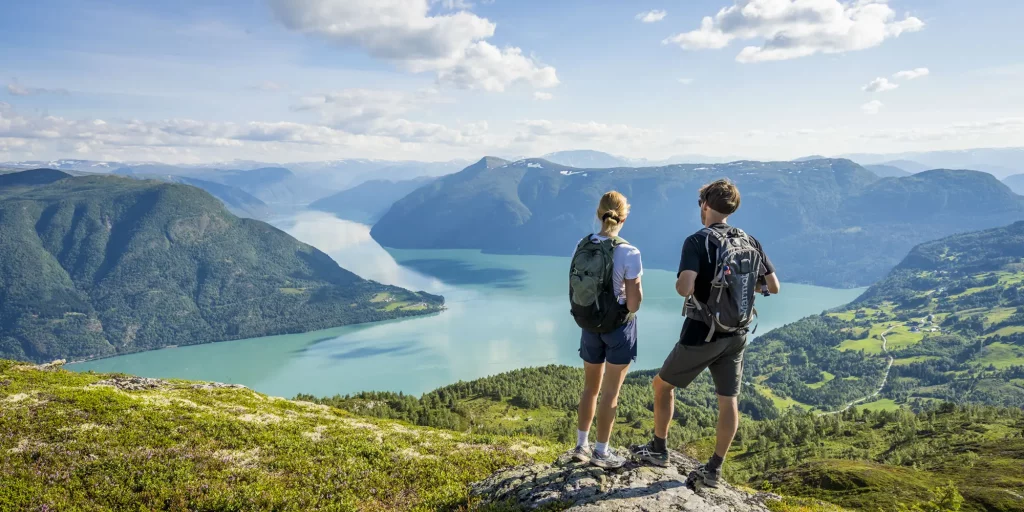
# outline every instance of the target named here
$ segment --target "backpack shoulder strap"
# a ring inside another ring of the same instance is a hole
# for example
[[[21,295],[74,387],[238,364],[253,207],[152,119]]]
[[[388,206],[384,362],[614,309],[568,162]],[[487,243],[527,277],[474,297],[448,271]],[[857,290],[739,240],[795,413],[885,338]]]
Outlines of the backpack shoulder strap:
[[[582,248],[587,244],[591,242],[591,238],[595,235],[591,234],[589,234],[583,238],[578,244],[576,250],[578,251]]]
[[[620,237],[616,236],[614,237],[610,237],[609,239],[612,243],[612,247],[616,247],[620,245],[624,245],[628,244],[628,241]]]
[[[709,227],[705,227],[699,232],[705,235],[705,251],[708,256],[709,262],[713,262],[711,257],[710,250],[711,245],[714,245],[717,249],[723,247],[726,239],[726,233],[721,230]]]

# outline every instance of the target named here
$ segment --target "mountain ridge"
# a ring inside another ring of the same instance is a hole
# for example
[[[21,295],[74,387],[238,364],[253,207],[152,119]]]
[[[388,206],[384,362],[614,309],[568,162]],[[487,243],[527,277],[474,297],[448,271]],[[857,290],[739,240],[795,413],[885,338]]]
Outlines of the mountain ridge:
[[[563,255],[563,245],[597,226],[592,212],[602,192],[616,188],[627,196],[634,207],[622,235],[642,249],[647,266],[674,270],[683,238],[700,227],[695,202],[698,187],[718,177],[730,177],[743,191],[743,205],[732,221],[760,239],[785,280],[831,286],[865,286],[885,274],[914,244],[956,232],[995,226],[1024,217],[1024,200],[988,174],[965,171],[936,171],[900,178],[882,178],[849,160],[833,159],[798,162],[737,161],[726,164],[686,164],[637,168],[580,169],[531,158],[514,162],[488,158],[416,191],[398,201],[374,226],[370,234],[384,246],[398,248],[458,248],[510,254]],[[941,215],[941,220],[914,219],[922,221],[912,228],[900,216],[913,212],[913,207]],[[882,243],[886,249],[878,254],[867,254],[868,247]],[[894,187],[911,195],[905,198],[892,191]],[[982,211],[970,203],[991,205]]]

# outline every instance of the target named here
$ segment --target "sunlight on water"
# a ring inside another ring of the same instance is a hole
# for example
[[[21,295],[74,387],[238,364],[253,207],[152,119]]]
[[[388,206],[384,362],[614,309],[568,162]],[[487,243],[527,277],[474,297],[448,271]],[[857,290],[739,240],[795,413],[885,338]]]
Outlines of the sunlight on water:
[[[153,377],[197,379],[239,383],[270,394],[288,397],[300,393],[329,395],[367,390],[390,390],[417,394],[460,380],[468,380],[517,368],[553,364],[579,365],[579,331],[569,314],[565,285],[568,257],[492,255],[470,250],[385,250],[369,236],[369,227],[318,213],[305,213],[272,222],[278,227],[327,253],[344,267],[370,279],[414,289],[443,293],[448,309],[443,313],[410,319],[335,328],[323,331],[158,350],[72,365],[76,370],[116,371]],[[675,273],[648,268],[644,277],[645,299],[638,318],[639,354],[634,369],[658,368],[677,340],[681,322],[682,299],[674,293]],[[759,300],[760,333],[854,299],[862,290],[839,290],[803,285],[786,284],[782,295]]]

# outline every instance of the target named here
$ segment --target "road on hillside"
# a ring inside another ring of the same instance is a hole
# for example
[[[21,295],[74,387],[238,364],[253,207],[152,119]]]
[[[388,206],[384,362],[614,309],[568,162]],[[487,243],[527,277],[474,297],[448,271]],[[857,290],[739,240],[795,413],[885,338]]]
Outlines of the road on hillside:
[[[840,409],[835,411],[819,413],[819,416],[837,414],[847,411],[852,407],[858,404],[869,400],[878,396],[884,388],[890,373],[891,368],[895,360],[887,348],[887,340],[886,335],[890,333],[891,327],[880,334],[882,341],[882,348],[887,357],[888,361],[887,366],[884,372],[882,381],[878,389],[871,394],[865,397],[850,402]]]

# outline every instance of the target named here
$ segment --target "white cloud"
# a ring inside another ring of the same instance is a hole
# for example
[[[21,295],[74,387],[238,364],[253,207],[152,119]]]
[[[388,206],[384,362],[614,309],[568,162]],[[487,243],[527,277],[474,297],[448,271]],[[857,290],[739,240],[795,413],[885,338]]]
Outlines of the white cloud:
[[[638,128],[620,124],[607,124],[595,122],[578,122],[539,120],[525,120],[517,122],[522,129],[517,137],[517,141],[526,141],[546,137],[563,137],[568,139],[597,141],[608,140],[618,140],[626,138],[644,138],[660,133],[656,130]]]
[[[877,100],[873,100],[861,106],[861,110],[866,114],[871,115],[877,115],[884,106],[884,105],[881,101]]]
[[[926,76],[927,76],[931,73],[928,68],[921,67],[910,70],[901,71],[894,74],[894,78],[904,80],[912,80]]]
[[[679,78],[678,81],[681,84],[686,85],[690,85],[694,82],[694,78]]]
[[[548,100],[552,100],[554,96],[550,93],[538,91],[534,92],[534,94],[535,100],[541,100],[545,101]]]
[[[653,23],[661,21],[667,16],[667,12],[664,10],[652,10],[644,12],[638,13],[634,18],[645,23]]]
[[[880,77],[875,79],[861,89],[867,92],[882,92],[892,90],[898,88],[899,84],[891,82],[887,79],[883,77]]]
[[[703,18],[700,28],[667,38],[664,43],[675,43],[686,49],[719,49],[727,46],[734,40],[764,40],[761,46],[746,46],[735,59],[744,63],[785,60],[823,53],[829,54],[860,50],[880,45],[887,39],[898,36],[905,32],[917,32],[925,26],[921,20],[908,14],[898,21],[895,11],[887,5],[887,0],[853,0],[844,2],[840,0],[735,0],[735,4],[719,11],[716,15]]]
[[[431,15],[429,0],[269,0],[276,17],[287,28],[304,33],[324,37],[343,45],[361,48],[371,56],[392,61],[413,72],[437,72],[440,81],[464,88],[500,92],[513,83],[524,83],[537,88],[553,87],[559,84],[554,67],[541,65],[534,57],[524,55],[521,49],[516,47],[499,48],[485,41],[494,35],[497,24],[464,10],[445,15]],[[445,5],[455,8],[459,4],[452,2]]]
[[[66,96],[70,94],[68,90],[60,88],[58,89],[52,89],[29,87],[25,86],[14,80],[6,85],[8,93],[14,96],[28,96],[48,94],[60,95],[64,95]]]
[[[454,128],[434,123],[426,123],[397,118],[380,118],[366,124],[360,133],[338,127],[290,122],[215,122],[186,119],[174,119],[158,121],[85,119],[77,120],[54,116],[23,115],[8,104],[0,102],[0,148],[8,152],[37,140],[57,154],[79,153],[90,154],[130,155],[134,158],[175,152],[214,151],[228,149],[241,156],[252,149],[261,149],[271,154],[275,151],[287,153],[329,152],[392,154],[405,148],[423,145],[471,147],[486,143],[487,122],[471,123]]]
[[[551,88],[559,84],[555,68],[548,66],[541,66],[531,57],[524,56],[519,48],[510,47],[502,50],[486,42],[481,41],[473,44],[468,47],[462,60],[450,67],[438,70],[438,80],[443,83],[449,83],[464,89],[477,89],[493,92],[502,92],[509,84],[524,83],[537,88]]]

